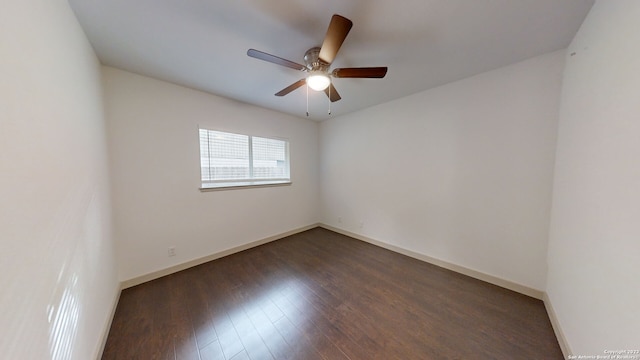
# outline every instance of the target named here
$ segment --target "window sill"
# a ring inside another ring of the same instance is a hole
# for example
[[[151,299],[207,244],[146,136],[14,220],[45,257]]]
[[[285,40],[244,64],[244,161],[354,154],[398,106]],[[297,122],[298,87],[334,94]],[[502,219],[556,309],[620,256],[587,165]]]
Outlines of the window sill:
[[[293,183],[289,180],[262,180],[260,181],[245,181],[235,182],[213,183],[205,183],[201,184],[200,191],[204,192],[207,191],[212,191],[229,190],[251,188],[267,187],[282,186],[288,186]]]

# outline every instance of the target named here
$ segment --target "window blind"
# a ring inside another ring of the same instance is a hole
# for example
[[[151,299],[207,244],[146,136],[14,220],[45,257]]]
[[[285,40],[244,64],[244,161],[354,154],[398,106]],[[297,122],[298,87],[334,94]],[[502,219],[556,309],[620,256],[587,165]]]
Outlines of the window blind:
[[[249,136],[236,134],[200,129],[201,169],[202,181],[208,181],[238,179],[246,179],[250,178],[249,150]]]
[[[201,177],[202,182],[225,182],[263,180],[289,180],[289,161],[288,142],[283,140],[230,133],[205,129],[199,129],[200,151]]]
[[[279,179],[287,177],[286,160],[286,143],[280,140],[257,137],[252,137],[253,171],[253,177],[259,179]]]

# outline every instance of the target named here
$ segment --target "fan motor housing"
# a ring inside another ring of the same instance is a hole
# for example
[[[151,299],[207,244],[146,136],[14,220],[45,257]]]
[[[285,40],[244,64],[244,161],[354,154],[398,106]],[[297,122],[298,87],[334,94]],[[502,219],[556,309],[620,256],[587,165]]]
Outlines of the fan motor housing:
[[[311,71],[318,71],[327,72],[330,65],[325,63],[319,59],[319,55],[321,48],[319,47],[313,47],[306,51],[304,58],[305,63],[307,68]]]

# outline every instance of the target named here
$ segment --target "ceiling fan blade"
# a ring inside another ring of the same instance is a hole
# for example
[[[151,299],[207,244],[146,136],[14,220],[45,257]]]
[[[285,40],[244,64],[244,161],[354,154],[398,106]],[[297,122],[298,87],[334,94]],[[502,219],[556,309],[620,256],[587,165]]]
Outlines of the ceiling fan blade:
[[[384,78],[387,72],[387,67],[362,67],[360,68],[337,68],[333,70],[332,75],[337,78]]]
[[[329,84],[331,85],[324,90],[324,91],[330,99],[331,102],[335,102],[341,99],[340,95],[339,94],[333,85],[334,84]]]
[[[336,14],[334,14],[329,25],[328,29],[319,54],[319,59],[328,64],[331,64],[335,58],[341,46],[349,32],[353,24],[351,20]]]
[[[279,65],[291,68],[297,70],[306,70],[305,66],[270,54],[253,49],[249,49],[247,52],[248,56],[269,62]]]
[[[283,96],[288,94],[293,91],[302,86],[306,84],[306,79],[302,79],[294,83],[275,94],[277,96]]]

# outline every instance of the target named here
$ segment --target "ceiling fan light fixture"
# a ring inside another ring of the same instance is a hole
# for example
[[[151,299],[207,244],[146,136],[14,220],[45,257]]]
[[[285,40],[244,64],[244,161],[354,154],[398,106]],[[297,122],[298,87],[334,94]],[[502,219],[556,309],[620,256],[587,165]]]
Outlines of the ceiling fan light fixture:
[[[316,91],[322,91],[326,89],[330,85],[331,81],[327,75],[321,72],[311,72],[309,76],[306,79],[308,86],[312,89]]]
[[[387,67],[334,68],[331,72],[330,68],[339,50],[353,25],[352,21],[336,13],[332,17],[321,47],[312,47],[305,52],[304,58],[304,65],[273,55],[253,49],[247,51],[248,56],[275,64],[304,72],[307,75],[273,95],[282,97],[307,84],[307,103],[309,86],[315,91],[324,91],[331,102],[340,101],[341,97],[332,84],[332,78],[384,78],[387,72]]]

